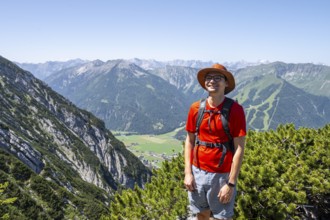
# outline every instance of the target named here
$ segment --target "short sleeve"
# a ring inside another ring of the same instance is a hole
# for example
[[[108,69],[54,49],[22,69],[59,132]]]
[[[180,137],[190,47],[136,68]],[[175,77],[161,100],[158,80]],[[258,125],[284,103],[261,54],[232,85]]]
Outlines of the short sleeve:
[[[194,102],[191,106],[188,113],[186,124],[186,131],[191,133],[195,133],[196,131],[196,123],[199,105],[199,102]]]
[[[245,113],[243,107],[237,103],[234,103],[232,107],[232,111],[230,112],[229,121],[229,125],[231,133],[233,137],[237,137],[246,136],[246,122]]]

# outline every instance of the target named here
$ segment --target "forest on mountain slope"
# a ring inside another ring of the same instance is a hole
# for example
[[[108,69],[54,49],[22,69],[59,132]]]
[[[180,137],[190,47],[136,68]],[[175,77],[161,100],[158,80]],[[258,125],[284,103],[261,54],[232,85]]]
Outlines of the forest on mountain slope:
[[[104,196],[106,192],[102,189],[92,184],[75,177],[72,185],[70,185],[70,190],[63,186],[57,183],[61,180],[55,181],[46,176],[52,171],[48,166],[43,173],[39,175],[34,172],[23,163],[12,155],[0,149],[0,219],[7,215],[8,219],[13,220],[25,220],[38,219],[42,220],[63,219],[99,219],[102,214],[108,213],[106,205],[111,195]],[[62,167],[65,172],[73,172],[63,166]],[[59,179],[65,178],[59,173],[57,173]],[[78,188],[81,190],[74,190]]]
[[[296,129],[293,124],[280,125],[277,129],[264,132],[249,131],[246,140],[245,154],[238,182],[238,191],[235,209],[235,219],[274,219],[278,220],[293,219],[330,219],[330,147],[330,124],[319,129],[303,128]],[[187,193],[183,186],[184,172],[184,163],[183,156],[181,155],[169,162],[165,161],[160,169],[154,171],[154,175],[151,182],[147,184],[144,190],[138,187],[117,192],[110,203],[110,214],[102,215],[101,220],[128,219],[186,219],[190,216],[188,208]]]

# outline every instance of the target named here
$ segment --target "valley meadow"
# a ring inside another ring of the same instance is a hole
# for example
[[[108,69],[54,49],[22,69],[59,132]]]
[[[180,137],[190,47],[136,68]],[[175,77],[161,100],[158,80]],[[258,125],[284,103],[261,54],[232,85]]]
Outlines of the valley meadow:
[[[183,145],[182,141],[177,140],[174,136],[175,136],[178,130],[183,129],[181,127],[168,133],[157,135],[152,135],[148,134],[144,135],[133,134],[128,132],[116,131],[112,131],[116,138],[124,143],[128,150],[135,154],[144,164],[150,167],[160,167],[161,163],[165,160],[171,160],[171,158],[179,153],[183,153]]]

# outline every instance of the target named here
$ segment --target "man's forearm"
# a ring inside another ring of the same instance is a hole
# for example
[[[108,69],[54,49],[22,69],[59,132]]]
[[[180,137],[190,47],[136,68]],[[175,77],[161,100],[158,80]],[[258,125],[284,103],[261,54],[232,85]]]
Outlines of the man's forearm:
[[[237,180],[239,174],[243,159],[244,154],[245,138],[243,137],[239,137],[234,139],[234,143],[236,147],[236,149],[235,153],[233,157],[233,161],[232,163],[231,170],[229,178],[229,182],[235,184],[236,184]]]
[[[191,156],[194,140],[194,135],[193,137],[191,133],[190,135],[188,132],[185,144],[184,159],[185,157],[185,174],[190,174],[192,173],[191,166]]]

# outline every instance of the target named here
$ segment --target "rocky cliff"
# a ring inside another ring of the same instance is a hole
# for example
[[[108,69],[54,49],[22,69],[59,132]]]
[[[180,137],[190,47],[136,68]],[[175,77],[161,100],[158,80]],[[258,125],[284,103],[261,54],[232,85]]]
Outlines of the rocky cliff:
[[[5,58],[0,57],[0,148],[17,157],[35,172],[71,190],[73,176],[111,192],[121,186],[132,187],[136,184],[143,186],[152,173],[119,141],[105,127],[103,122],[88,112],[78,108],[69,101],[49,88],[46,84],[36,78],[30,73],[23,70]]]

